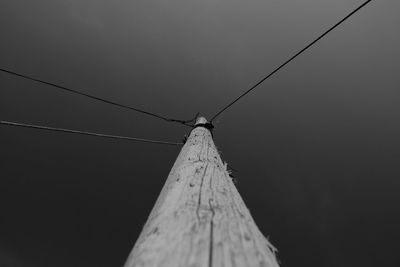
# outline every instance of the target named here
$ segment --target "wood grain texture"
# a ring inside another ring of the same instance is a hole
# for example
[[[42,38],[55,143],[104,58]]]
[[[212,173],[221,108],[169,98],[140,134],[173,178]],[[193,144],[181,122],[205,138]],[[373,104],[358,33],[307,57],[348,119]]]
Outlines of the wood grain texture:
[[[242,267],[247,266],[256,267],[278,267],[275,255],[275,249],[260,232],[233,183],[227,171],[227,165],[223,163],[214,144],[210,131],[202,127],[198,127],[193,130],[181,151],[141,234],[127,260],[125,267],[212,267]],[[200,118],[197,123],[202,123],[206,122],[205,118]]]

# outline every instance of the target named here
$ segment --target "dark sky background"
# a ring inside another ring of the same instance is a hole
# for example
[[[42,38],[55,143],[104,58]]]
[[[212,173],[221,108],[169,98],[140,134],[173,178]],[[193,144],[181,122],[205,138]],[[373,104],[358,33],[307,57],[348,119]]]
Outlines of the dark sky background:
[[[307,267],[400,266],[400,194],[400,71],[399,0],[375,0],[324,39],[222,115],[216,122],[214,138],[224,160],[237,170],[237,187],[261,230],[279,250],[278,256],[283,267]],[[190,118],[198,111],[209,118],[222,107],[360,4],[362,0],[245,0],[119,0],[115,1],[97,0],[0,0],[0,67],[9,69],[171,117]],[[129,142],[1,126],[0,131],[0,267],[91,267],[122,266],[141,230],[179,152],[179,147]],[[189,130],[184,127],[66,93],[53,88],[0,73],[0,119],[12,121],[169,141],[180,141]]]

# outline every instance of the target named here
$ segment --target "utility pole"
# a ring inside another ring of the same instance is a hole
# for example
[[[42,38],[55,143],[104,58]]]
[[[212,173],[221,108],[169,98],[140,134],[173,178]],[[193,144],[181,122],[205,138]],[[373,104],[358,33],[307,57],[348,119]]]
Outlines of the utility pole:
[[[196,127],[192,130],[175,163],[152,211],[136,243],[127,260],[125,267],[228,267],[278,267],[275,255],[275,249],[262,234],[256,225],[238,192],[234,185],[227,169],[227,165],[223,163],[213,141],[207,120],[201,116],[196,123]]]

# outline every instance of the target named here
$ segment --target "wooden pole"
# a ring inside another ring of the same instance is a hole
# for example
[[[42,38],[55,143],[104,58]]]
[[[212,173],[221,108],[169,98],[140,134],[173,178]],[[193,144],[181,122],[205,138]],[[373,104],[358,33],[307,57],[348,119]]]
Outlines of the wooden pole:
[[[275,255],[276,250],[260,232],[233,183],[227,169],[227,165],[223,163],[213,141],[210,131],[204,127],[199,126],[193,129],[186,143],[182,149],[172,169],[157,201],[136,243],[126,262],[125,267],[223,267],[251,267],[278,267]],[[196,125],[208,123],[205,118],[198,118]]]

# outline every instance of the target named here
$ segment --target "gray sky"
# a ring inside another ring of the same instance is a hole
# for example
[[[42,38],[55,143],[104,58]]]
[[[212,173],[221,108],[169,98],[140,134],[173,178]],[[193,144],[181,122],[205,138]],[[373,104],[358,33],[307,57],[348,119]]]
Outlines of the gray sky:
[[[399,59],[400,55],[400,2],[395,0],[374,1],[218,118],[214,135],[224,160],[237,170],[237,186],[259,227],[278,249],[282,266],[399,266],[400,260],[397,251],[399,236],[400,125]],[[0,4],[0,68],[6,68],[170,117],[190,118],[198,111],[208,118],[360,4],[359,0],[294,0],[290,1],[232,0],[113,1],[43,0],[30,1],[2,0]],[[2,173],[0,181],[0,265],[21,266],[72,266],[121,266],[133,245],[179,152],[178,148],[0,127],[0,157]],[[49,87],[0,73],[0,120],[5,120],[179,142],[188,129],[66,93]]]

